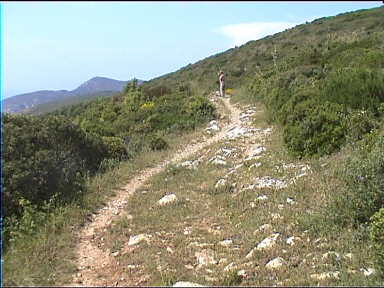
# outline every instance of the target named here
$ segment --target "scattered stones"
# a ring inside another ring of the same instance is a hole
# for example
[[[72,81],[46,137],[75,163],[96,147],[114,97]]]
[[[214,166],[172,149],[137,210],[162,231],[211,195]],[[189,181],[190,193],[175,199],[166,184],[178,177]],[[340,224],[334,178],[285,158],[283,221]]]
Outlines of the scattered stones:
[[[152,236],[148,234],[138,234],[140,235],[132,236],[131,236],[129,240],[128,245],[129,246],[135,245],[141,242],[142,241],[147,241],[147,243]]]
[[[272,178],[272,177],[267,176],[265,177],[259,177],[255,178],[255,186],[253,187],[260,188],[270,188],[272,187],[278,189],[286,188],[287,186],[287,185],[284,181],[277,179]]]
[[[283,204],[279,204],[278,207],[278,209],[282,210],[283,208],[284,210],[284,205]]]
[[[261,166],[263,164],[259,162],[257,162],[249,166],[248,170],[249,168],[249,170],[253,168],[257,168]]]
[[[172,287],[207,287],[196,283],[184,281],[179,281],[175,283]]]
[[[167,195],[160,199],[158,202],[159,205],[162,206],[172,203],[177,201],[177,198],[175,194],[171,194]]]
[[[219,155],[214,156],[213,158],[209,159],[209,162],[216,165],[220,165],[224,166],[227,165],[227,161],[226,163],[225,158]]]
[[[253,159],[257,156],[259,156],[262,152],[266,151],[266,148],[262,146],[258,145],[257,145],[253,147],[248,155],[248,157],[244,159],[247,160],[245,161]]]
[[[130,264],[126,266],[128,268],[126,269],[132,270],[138,268],[138,266],[136,265]]]
[[[268,262],[265,267],[269,269],[277,269],[283,266],[284,265],[288,264],[287,263],[282,257],[278,257]]]
[[[334,271],[336,272],[325,272],[317,274],[312,274],[309,276],[313,279],[319,280],[323,280],[331,278],[334,278],[339,279],[340,272],[338,271]]]
[[[242,127],[240,126],[236,126],[232,128],[226,133],[226,137],[230,140],[233,140],[237,138],[244,137],[250,137],[254,132],[259,130],[260,129]]]
[[[185,230],[184,231],[183,234],[186,235],[190,235],[192,232],[192,227],[187,227],[183,229]]]
[[[258,250],[265,250],[269,249],[274,246],[276,242],[278,237],[279,237],[280,233],[273,233],[271,236],[266,238],[259,243],[256,248]]]
[[[197,260],[198,265],[203,266],[211,264],[218,264],[218,262],[214,257],[214,251],[210,249],[205,249],[200,252],[196,252],[194,256],[198,259]]]
[[[184,167],[188,169],[192,169],[196,170],[197,169],[199,164],[200,164],[200,161],[198,160],[187,160],[189,161],[185,161],[178,165],[176,166],[179,167]]]

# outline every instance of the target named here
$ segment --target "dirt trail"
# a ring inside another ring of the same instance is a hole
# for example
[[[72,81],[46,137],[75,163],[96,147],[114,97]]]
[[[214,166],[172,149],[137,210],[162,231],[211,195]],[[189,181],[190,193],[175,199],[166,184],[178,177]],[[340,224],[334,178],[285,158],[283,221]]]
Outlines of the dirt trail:
[[[92,218],[79,233],[79,242],[76,248],[77,260],[77,272],[70,286],[113,286],[118,285],[119,275],[114,275],[112,271],[119,271],[112,268],[119,266],[114,257],[97,247],[93,240],[97,231],[102,231],[107,228],[114,219],[123,215],[119,213],[124,209],[130,196],[152,176],[162,171],[168,165],[179,161],[189,157],[203,148],[216,142],[224,138],[227,132],[235,126],[240,124],[240,110],[231,105],[228,98],[223,98],[224,104],[230,112],[228,123],[223,126],[220,131],[215,135],[198,143],[189,145],[183,149],[176,152],[171,160],[166,160],[155,167],[143,170],[140,174],[118,190],[116,196],[110,199],[106,206],[96,211]],[[100,279],[98,276],[98,271],[106,270],[111,271],[110,279]]]

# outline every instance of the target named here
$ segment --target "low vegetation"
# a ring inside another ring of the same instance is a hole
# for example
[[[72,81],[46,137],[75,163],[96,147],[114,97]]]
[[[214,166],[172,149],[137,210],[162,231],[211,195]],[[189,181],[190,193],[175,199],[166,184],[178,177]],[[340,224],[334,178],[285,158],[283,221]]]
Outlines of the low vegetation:
[[[156,176],[133,196],[127,207],[135,221],[124,218],[116,221],[110,231],[104,231],[98,236],[108,239],[103,249],[120,252],[131,235],[149,231],[157,235],[141,252],[119,256],[119,262],[131,265],[135,260],[143,269],[138,277],[152,275],[142,283],[157,285],[171,285],[181,277],[214,285],[312,285],[316,283],[336,285],[381,285],[384,278],[384,181],[383,127],[384,113],[384,55],[383,8],[379,7],[316,20],[207,58],[139,86],[136,81],[131,82],[123,92],[110,97],[82,103],[39,116],[3,114],[4,144],[3,166],[4,170],[4,272],[5,285],[48,285],[68,283],[74,269],[73,262],[74,232],[83,225],[88,214],[105,202],[119,185],[132,178],[140,170],[167,158],[179,146],[202,134],[196,130],[219,115],[206,95],[217,87],[215,80],[219,69],[227,71],[227,93],[236,103],[261,107],[253,118],[253,125],[258,128],[273,127],[273,134],[262,143],[267,150],[260,159],[260,169],[251,168],[255,161],[247,161],[221,188],[214,187],[229,167],[235,165],[240,158],[232,157],[225,167],[217,168],[207,162],[195,170],[172,166]],[[311,173],[279,191],[269,188],[243,190],[257,177],[293,178],[296,174],[285,167],[289,162],[295,167],[310,165]],[[190,269],[196,250],[195,243],[212,249],[226,261],[207,269],[221,274],[215,278],[205,270]],[[257,256],[244,257],[268,232],[255,233],[268,220],[280,234],[276,247],[268,252],[257,252]],[[235,143],[221,142],[201,152],[207,161],[220,148],[232,149],[253,144],[239,141]],[[169,191],[179,191],[179,201],[171,207],[154,208],[154,203]],[[273,258],[283,254],[288,264],[281,272],[271,272],[263,265]],[[230,271],[222,274],[222,268],[232,262],[248,271],[247,278]],[[283,239],[294,235],[299,237],[299,244],[292,250]],[[317,280],[318,273],[337,270],[337,276]],[[224,248],[217,244],[227,238],[234,239],[233,249]],[[363,270],[375,266],[373,277],[362,277]],[[188,227],[198,232],[196,240],[189,237]],[[287,207],[286,200],[292,196],[298,204]],[[256,201],[255,196],[267,196],[269,202]],[[164,258],[158,257],[168,247],[172,250]],[[328,251],[337,251],[343,255],[329,257]],[[283,218],[273,218],[277,210]]]

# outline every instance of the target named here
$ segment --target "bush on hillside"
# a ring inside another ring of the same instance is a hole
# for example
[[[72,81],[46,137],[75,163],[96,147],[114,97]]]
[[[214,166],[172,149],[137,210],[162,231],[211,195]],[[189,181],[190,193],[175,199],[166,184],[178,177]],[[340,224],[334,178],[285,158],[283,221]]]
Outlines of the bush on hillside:
[[[376,261],[376,267],[378,271],[379,271],[381,275],[384,275],[384,208],[382,208],[374,214],[371,218],[370,233],[370,238],[373,243],[373,247],[375,255]]]
[[[324,93],[321,95],[323,100],[345,105],[351,109],[361,109],[368,110],[377,115],[379,105],[384,102],[384,73],[378,70],[372,70],[356,68],[343,68],[331,72],[326,78],[320,90]]]
[[[51,116],[42,118],[30,116],[4,114],[3,118],[4,140],[4,150],[3,161],[4,175],[8,175],[4,179],[3,189],[5,217],[15,214],[19,215],[23,212],[20,203],[20,199],[26,199],[33,205],[40,207],[45,201],[49,201],[54,195],[59,202],[66,202],[70,201],[83,191],[84,177],[88,172],[96,172],[103,158],[107,156],[107,148],[103,143],[101,139],[86,133],[79,127],[63,117],[57,117]]]
[[[345,141],[345,129],[342,124],[343,118],[343,109],[341,105],[327,102],[320,104],[311,101],[299,103],[291,115],[287,116],[287,123],[284,127],[284,140],[289,150],[295,155],[300,157],[318,155],[330,154],[333,152],[338,150]]]
[[[341,169],[339,173],[341,178],[345,183],[345,191],[339,191],[330,202],[331,212],[329,215],[333,218],[335,222],[341,225],[368,223],[371,216],[381,208],[383,208],[384,204],[384,137],[376,133],[371,133],[364,138],[355,149]]]

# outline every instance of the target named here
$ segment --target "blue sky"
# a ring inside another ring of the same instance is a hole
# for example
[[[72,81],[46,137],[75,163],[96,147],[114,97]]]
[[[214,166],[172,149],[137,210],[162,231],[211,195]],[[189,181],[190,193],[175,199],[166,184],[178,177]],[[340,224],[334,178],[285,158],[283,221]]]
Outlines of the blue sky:
[[[185,1],[163,2],[121,2],[0,2],[3,8],[2,19],[3,71],[4,97],[40,90],[74,89],[83,82],[95,76],[100,76],[123,80],[128,80],[134,77],[146,80],[174,71],[190,63],[196,62],[209,56],[263,37],[314,19],[360,9],[365,9],[382,6],[382,1],[360,2],[230,2],[191,2]]]

